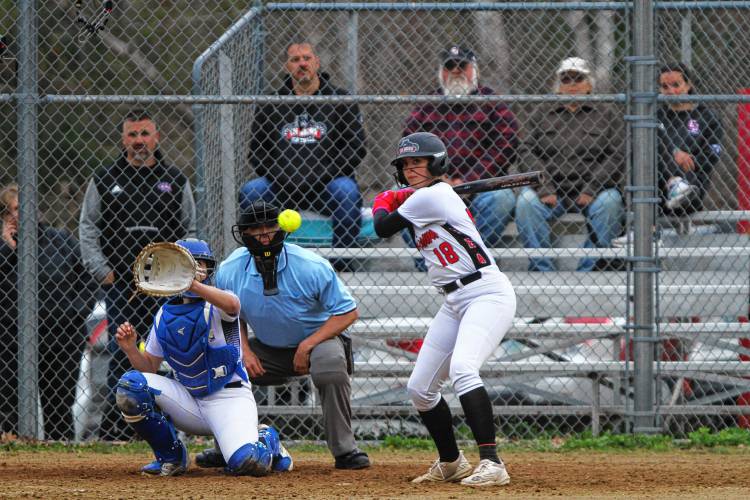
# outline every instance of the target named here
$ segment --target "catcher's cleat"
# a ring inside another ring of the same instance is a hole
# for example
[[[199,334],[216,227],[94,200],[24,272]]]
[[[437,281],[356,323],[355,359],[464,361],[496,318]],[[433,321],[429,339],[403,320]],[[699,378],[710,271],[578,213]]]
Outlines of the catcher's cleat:
[[[496,463],[488,459],[482,459],[472,474],[461,481],[461,485],[480,487],[498,485],[505,485],[510,483],[510,478],[503,463]]]
[[[162,464],[157,460],[155,460],[145,465],[141,469],[141,473],[149,475],[160,475],[161,471]]]
[[[456,482],[470,475],[472,471],[472,467],[464,455],[463,451],[459,451],[459,456],[454,462],[442,462],[438,459],[433,463],[428,472],[412,480],[412,483],[433,482]]]
[[[145,465],[141,469],[141,473],[145,475],[162,476],[176,476],[184,474],[187,471],[189,463],[187,452],[183,445],[184,454],[183,455],[183,459],[179,462],[162,462],[158,460],[155,460]]]
[[[272,464],[272,470],[276,472],[285,472],[293,470],[293,459],[285,447],[281,443],[280,446],[279,454],[274,456]]]
[[[195,456],[195,462],[197,466],[204,468],[216,468],[225,467],[227,464],[221,452],[215,448],[207,448]]]
[[[259,441],[265,443],[269,450],[272,456],[272,470],[278,472],[292,471],[293,467],[293,460],[287,449],[282,445],[278,431],[274,428],[264,424],[258,425],[259,435]]]

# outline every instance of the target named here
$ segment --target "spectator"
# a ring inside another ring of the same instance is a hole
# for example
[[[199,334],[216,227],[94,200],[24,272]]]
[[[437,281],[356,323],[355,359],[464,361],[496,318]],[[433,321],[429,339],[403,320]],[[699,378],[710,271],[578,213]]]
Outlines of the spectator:
[[[86,342],[85,320],[93,307],[96,284],[83,266],[78,241],[68,231],[54,228],[40,221],[38,229],[38,381],[43,413],[45,440],[72,440],[74,435],[72,412],[79,364]],[[17,432],[18,354],[18,307],[17,280],[18,258],[17,245],[19,194],[18,185],[12,184],[0,189],[0,210],[2,214],[2,239],[0,246],[0,409],[4,421],[2,431]]]
[[[525,248],[549,248],[551,244],[550,220],[570,211],[582,212],[586,217],[588,233],[584,248],[610,248],[613,239],[621,233],[624,214],[623,201],[620,186],[625,169],[623,151],[623,129],[614,110],[610,106],[581,102],[569,102],[540,107],[530,118],[527,151],[521,163],[524,170],[543,170],[546,175],[545,182],[536,189],[524,188],[519,193],[516,205],[516,225]],[[583,95],[593,93],[594,81],[588,62],[578,57],[563,59],[557,71],[553,91],[563,95]],[[547,258],[531,258],[529,266],[530,271],[554,271],[553,261]],[[596,259],[584,258],[579,262],[578,271],[590,271],[598,264]]]
[[[234,239],[243,246],[236,250],[221,264],[216,277],[216,286],[240,297],[240,316],[253,329],[254,337],[248,340],[246,335],[240,335],[243,342],[243,360],[252,384],[262,386],[283,384],[291,377],[309,374],[320,395],[325,433],[328,446],[335,459],[335,467],[341,469],[360,469],[370,466],[368,455],[357,448],[351,425],[351,384],[349,376],[352,372],[351,341],[346,330],[358,318],[357,305],[328,262],[310,251],[284,241],[286,234],[278,228],[278,208],[259,199],[242,210],[238,223],[233,228]],[[224,466],[223,458],[216,449],[207,449],[196,457],[197,464],[205,467]]]
[[[140,250],[149,243],[156,241],[174,241],[195,234],[196,224],[195,203],[188,178],[175,167],[166,163],[159,149],[160,134],[153,119],[144,110],[134,110],[125,117],[122,126],[122,140],[123,154],[111,165],[98,169],[89,181],[81,211],[79,231],[83,261],[91,273],[104,286],[108,320],[109,348],[112,355],[108,377],[108,388],[114,388],[127,367],[127,357],[117,346],[115,336],[118,325],[129,321],[138,332],[146,332],[159,305],[155,298],[142,295],[134,296],[131,266]],[[109,409],[103,418],[101,439],[127,439],[133,433],[130,429],[121,426],[121,419],[114,403],[114,393],[111,391]]]
[[[686,215],[702,209],[705,195],[709,186],[712,169],[719,159],[722,149],[723,127],[713,112],[702,103],[684,102],[670,102],[661,106],[657,112],[657,119],[660,123],[658,148],[659,154],[659,183],[665,214]],[[660,68],[659,83],[661,94],[669,96],[685,95],[694,93],[694,84],[687,67],[680,63],[671,63]]]
[[[290,208],[315,211],[331,217],[333,231],[332,246],[337,247],[353,247],[360,230],[362,198],[354,175],[366,154],[363,121],[358,105],[334,103],[317,104],[307,103],[263,105],[258,110],[253,126],[249,159],[257,177],[243,185],[240,192],[240,208],[245,209],[258,199]],[[278,95],[312,96],[317,95],[338,96],[347,95],[347,91],[333,86],[327,73],[320,71],[320,62],[310,43],[291,43],[287,49],[286,69],[289,74],[282,87],[277,90]],[[352,262],[346,259],[337,259],[332,262],[338,271],[348,270]]]
[[[485,178],[505,175],[510,165],[515,161],[518,144],[518,126],[515,116],[504,103],[469,104],[429,103],[415,107],[407,120],[402,137],[417,132],[433,132],[446,144],[450,163],[448,175],[450,183],[454,185]],[[478,84],[479,71],[476,57],[471,50],[456,45],[441,52],[438,74],[440,88],[432,93],[439,95],[494,95],[493,89]],[[469,207],[483,241],[490,247],[500,246],[502,233],[512,217],[515,201],[513,190],[507,189],[478,194],[469,199]],[[412,244],[410,236],[406,240]]]

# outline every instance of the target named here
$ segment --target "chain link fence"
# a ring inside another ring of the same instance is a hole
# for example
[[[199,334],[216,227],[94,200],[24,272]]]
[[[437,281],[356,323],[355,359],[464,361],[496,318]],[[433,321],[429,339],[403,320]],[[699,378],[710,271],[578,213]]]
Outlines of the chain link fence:
[[[448,144],[453,182],[528,170],[543,169],[549,182],[534,189],[494,192],[466,200],[484,239],[517,291],[519,307],[514,327],[484,367],[484,378],[503,436],[516,437],[587,430],[624,432],[645,428],[632,422],[645,415],[654,428],[678,436],[700,427],[750,426],[748,302],[750,281],[747,234],[750,204],[750,75],[744,49],[750,42],[742,21],[750,11],[750,2],[656,2],[655,53],[635,59],[632,2],[398,3],[323,4],[159,1],[115,2],[105,29],[91,36],[76,18],[95,19],[101,3],[85,2],[81,13],[72,1],[45,2],[36,8],[36,92],[24,91],[20,19],[25,3],[2,2],[0,31],[9,41],[0,63],[0,162],[0,184],[20,184],[20,212],[12,190],[3,203],[1,319],[2,430],[47,439],[121,439],[130,437],[109,397],[114,378],[128,367],[107,326],[107,304],[126,307],[145,338],[154,303],[121,305],[129,296],[128,260],[148,239],[174,239],[197,231],[223,259],[237,246],[230,233],[241,205],[259,197],[303,212],[303,226],[288,238],[330,259],[359,304],[360,319],[353,327],[355,371],[352,381],[353,426],[359,439],[380,439],[389,434],[425,435],[404,389],[423,336],[443,300],[428,283],[419,255],[407,237],[377,238],[369,208],[376,193],[397,187],[390,161],[402,135],[416,131],[436,132]],[[144,108],[156,124],[158,149],[169,183],[155,182],[159,195],[115,213],[117,187],[138,190],[141,176],[102,179],[107,166],[127,167],[128,144],[122,121],[135,108]],[[324,437],[317,394],[306,377],[285,386],[255,388],[261,419],[274,422],[290,440]],[[140,217],[152,217],[156,231],[127,235],[121,262],[115,263],[97,234],[108,235]],[[19,117],[30,93],[37,111],[34,171],[21,170],[23,135]],[[638,183],[635,129],[656,126],[649,187]],[[638,93],[633,83],[638,63],[653,71],[653,94]],[[319,73],[323,95],[296,96],[293,81],[300,87]],[[654,321],[644,328],[633,309],[644,295]],[[449,384],[444,390],[464,437],[470,437]],[[653,104],[654,117],[637,115],[636,106],[645,101]],[[636,217],[645,197],[653,225]],[[192,221],[186,191],[194,193],[197,219]],[[634,404],[645,389],[649,397],[647,412]],[[38,282],[24,272],[29,262],[37,262]],[[646,292],[636,284],[644,274],[654,280]],[[654,362],[636,357],[646,343]],[[106,283],[109,269],[115,270],[115,285]],[[646,234],[648,253],[638,243]],[[638,375],[648,374],[647,391]]]

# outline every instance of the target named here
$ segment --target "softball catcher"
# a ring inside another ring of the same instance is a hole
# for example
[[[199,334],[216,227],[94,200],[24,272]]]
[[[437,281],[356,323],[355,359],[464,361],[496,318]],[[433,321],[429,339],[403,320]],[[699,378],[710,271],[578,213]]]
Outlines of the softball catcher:
[[[176,429],[192,434],[214,436],[226,459],[225,472],[232,475],[266,475],[270,470],[284,471],[293,469],[292,458],[283,446],[275,429],[257,425],[257,408],[241,357],[239,316],[240,306],[238,298],[233,294],[210,285],[216,261],[207,243],[196,239],[178,240],[177,245],[187,250],[194,260],[189,263],[198,270],[188,289],[165,303],[156,314],[144,351],[140,352],[136,345],[137,334],[130,323],[119,324],[116,335],[117,343],[126,354],[134,369],[127,372],[120,378],[116,391],[116,402],[124,418],[151,447],[157,459],[141,468],[142,473],[165,476],[174,476],[186,472],[189,462],[187,449],[177,436]],[[173,371],[173,377],[168,378],[155,373],[164,359]],[[149,257],[150,263],[156,268],[153,257]]]
[[[472,218],[463,201],[445,180],[448,166],[446,146],[435,134],[421,132],[406,136],[399,142],[397,154],[392,163],[396,168],[396,179],[405,189],[380,193],[375,199],[373,206],[375,232],[382,237],[389,237],[406,228],[411,232],[417,248],[425,259],[430,280],[445,296],[444,303],[431,323],[407,386],[408,394],[437,446],[439,457],[427,472],[412,482],[455,482],[470,486],[505,485],[511,480],[502,461],[497,454],[491,402],[479,374],[480,367],[496,349],[511,326],[516,308],[515,293],[507,277],[500,271],[478,232]],[[440,387],[447,378],[451,380],[479,449],[480,461],[474,470],[458,447],[454,434],[450,409],[440,393]]]

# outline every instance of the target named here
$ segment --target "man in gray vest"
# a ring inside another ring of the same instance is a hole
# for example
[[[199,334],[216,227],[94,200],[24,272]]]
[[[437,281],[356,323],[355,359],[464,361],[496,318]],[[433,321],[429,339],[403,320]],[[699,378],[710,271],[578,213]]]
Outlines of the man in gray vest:
[[[129,301],[134,292],[131,267],[137,255],[144,246],[155,241],[172,241],[195,236],[196,224],[195,204],[189,180],[179,169],[166,163],[159,150],[160,136],[154,121],[148,113],[142,110],[133,110],[125,118],[122,125],[122,155],[111,165],[99,168],[89,181],[80,214],[79,235],[82,258],[87,269],[101,284],[105,293],[109,338],[109,349],[112,354],[108,378],[108,387],[113,388],[126,369],[127,359],[117,347],[115,336],[117,326],[127,321],[136,326],[136,331],[147,332],[158,304],[155,298],[139,295]],[[117,428],[121,420],[114,405],[114,396],[110,394],[110,408],[102,422],[101,438],[109,440],[129,439],[128,430]]]

